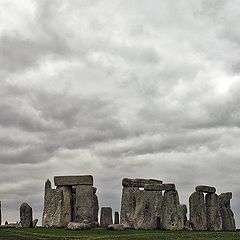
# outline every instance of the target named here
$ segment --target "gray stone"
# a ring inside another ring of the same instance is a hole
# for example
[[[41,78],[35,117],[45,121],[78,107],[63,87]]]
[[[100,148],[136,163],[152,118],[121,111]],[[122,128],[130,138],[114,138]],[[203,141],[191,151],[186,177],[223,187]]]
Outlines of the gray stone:
[[[78,222],[82,222],[83,220],[87,220],[90,222],[94,220],[93,217],[94,203],[93,190],[91,185],[78,185],[76,188],[76,212],[75,221]]]
[[[52,189],[51,187],[51,183],[48,179],[45,184],[45,189],[44,204],[44,208],[42,222],[42,226],[45,227],[61,227],[61,215],[64,198],[63,200],[63,194],[62,190],[56,189]]]
[[[100,223],[100,227],[105,228],[109,227],[108,226],[113,224],[112,213],[112,208],[110,207],[102,207],[101,210]]]
[[[0,202],[0,225],[2,225],[2,213],[1,206],[2,208],[1,204],[1,200]]]
[[[137,179],[139,178],[134,179],[124,178],[122,181],[122,186],[125,187],[144,187],[145,184],[162,184],[162,181],[154,179]]]
[[[60,186],[62,187],[57,187],[57,190],[62,191],[62,195],[63,197],[61,207],[61,227],[67,227],[68,223],[72,221],[72,194],[71,187],[67,186]]]
[[[34,229],[37,225],[38,219],[34,219],[32,222],[32,226]]]
[[[21,203],[20,210],[20,220],[22,227],[24,227],[28,228],[32,227],[32,210],[31,205],[30,207],[27,203],[23,203],[22,205]]]
[[[125,230],[124,225],[122,224],[112,224],[114,225],[110,225],[106,228],[109,230],[117,231],[121,231]]]
[[[96,190],[95,189],[97,188],[95,188],[93,194],[94,192],[93,199],[93,221],[99,222],[98,221],[98,217],[99,207],[98,198],[96,194]]]
[[[90,225],[85,223],[73,222],[69,222],[67,226],[67,229],[72,230],[85,230],[90,229]]]
[[[79,176],[56,176],[54,177],[54,181],[56,186],[70,186],[85,185],[89,185],[93,186],[93,176],[89,175],[81,175]]]
[[[198,186],[194,189],[198,192],[211,193],[215,193],[216,192],[216,188],[211,186],[200,185]]]
[[[225,231],[235,231],[236,229],[236,227],[234,215],[232,209],[231,211],[230,201],[232,197],[232,193],[230,192],[226,192],[228,193],[223,193],[219,195],[220,205],[220,211],[222,219],[222,229]]]
[[[90,223],[90,227],[93,228],[98,228],[99,227],[99,223],[95,221],[93,221]]]
[[[176,189],[175,186],[175,184],[167,183],[169,184],[145,184],[144,186],[144,190],[151,191],[171,191]]]
[[[206,215],[206,207],[204,199],[204,195],[203,192],[195,192],[193,193],[192,193],[189,199],[190,216],[190,220],[192,227],[193,230],[201,230],[199,231],[207,230]]]
[[[163,198],[161,191],[151,191],[139,190],[138,187],[124,187],[122,193],[121,210],[120,219],[120,223],[124,225],[125,228],[142,229],[152,229],[161,228],[161,207]]]
[[[186,219],[186,206],[184,205],[180,205],[179,200],[178,192],[176,190],[172,191],[165,191],[163,200],[162,211],[162,228],[166,230],[183,230]]]
[[[208,193],[205,198],[206,204],[207,229],[211,231],[217,231],[222,230],[222,220],[220,210],[220,206],[219,197],[217,194],[213,193]]]
[[[119,224],[119,212],[116,211],[114,215],[114,224]]]

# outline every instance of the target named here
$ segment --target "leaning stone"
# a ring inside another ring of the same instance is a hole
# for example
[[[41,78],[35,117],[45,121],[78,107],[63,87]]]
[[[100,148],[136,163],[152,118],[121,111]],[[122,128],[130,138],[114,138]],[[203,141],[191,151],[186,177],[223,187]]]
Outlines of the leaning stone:
[[[91,175],[80,175],[78,176],[56,176],[54,177],[54,181],[56,186],[70,186],[85,185],[89,185],[93,186],[93,176]]]
[[[200,231],[207,230],[206,215],[206,207],[204,199],[204,195],[203,192],[196,192],[192,193],[189,199],[190,217],[191,226],[193,230],[198,230]]]
[[[82,222],[83,220],[87,220],[90,222],[94,220],[93,217],[94,202],[93,191],[92,186],[88,185],[78,185],[76,189],[76,214],[75,218],[76,222]]]
[[[219,196],[217,194],[213,193],[210,193],[206,194],[206,209],[207,225],[207,229],[211,231],[217,231],[222,230],[222,219],[221,215],[220,210]]]
[[[125,230],[125,229],[123,224],[113,224],[111,225],[110,225],[106,228],[109,230],[117,231],[121,231]]]
[[[161,180],[151,179],[134,179],[124,178],[122,181],[122,186],[125,187],[144,187],[145,184],[162,184],[162,181]]]
[[[144,190],[149,191],[171,191],[176,189],[175,186],[175,184],[174,184],[168,183],[170,184],[145,184],[144,186]]]
[[[22,227],[23,227],[27,228],[32,227],[32,210],[31,205],[30,207],[27,203],[23,203],[20,207],[20,220]]]
[[[115,212],[114,217],[114,224],[119,224],[119,212]]]
[[[112,208],[110,207],[102,207],[101,210],[100,223],[100,227],[105,228],[109,227],[108,226],[108,225],[112,225],[113,224],[112,215]]]
[[[38,220],[39,219],[34,219],[32,222],[32,227],[35,228],[37,224]]]
[[[67,226],[67,229],[72,230],[85,230],[90,229],[90,225],[85,223],[70,222],[69,223]]]
[[[198,186],[194,189],[198,192],[211,193],[215,193],[216,192],[216,188],[211,186],[200,185]]]

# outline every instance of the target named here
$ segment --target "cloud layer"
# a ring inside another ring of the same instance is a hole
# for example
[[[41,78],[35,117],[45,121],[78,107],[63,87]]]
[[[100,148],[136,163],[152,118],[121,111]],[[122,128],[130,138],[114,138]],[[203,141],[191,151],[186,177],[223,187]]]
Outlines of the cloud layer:
[[[126,177],[150,177],[176,183],[182,202],[187,204],[189,196],[197,184],[208,184],[216,186],[219,192],[233,191],[232,205],[239,224],[240,222],[240,188],[238,183],[240,147],[240,80],[240,45],[239,22],[240,8],[237,0],[223,1],[158,1],[135,0],[127,1],[63,1],[59,0],[25,1],[2,0],[0,6],[1,15],[0,44],[0,98],[0,157],[1,177],[0,197],[3,207],[3,218],[12,221],[18,220],[18,207],[25,200],[33,206],[36,217],[41,218],[44,181],[48,178],[53,179],[53,175],[93,174],[98,191],[101,206],[111,205],[115,210],[119,210],[121,193],[121,178]]]

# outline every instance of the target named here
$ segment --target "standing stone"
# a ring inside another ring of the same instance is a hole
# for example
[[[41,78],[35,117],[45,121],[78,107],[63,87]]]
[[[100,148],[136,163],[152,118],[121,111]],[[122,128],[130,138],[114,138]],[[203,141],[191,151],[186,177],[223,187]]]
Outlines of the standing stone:
[[[203,192],[196,192],[192,193],[189,199],[190,216],[190,220],[193,230],[201,230],[199,231],[207,230],[206,215],[206,207],[204,199],[204,195]]]
[[[217,194],[213,193],[210,193],[206,194],[206,209],[207,225],[207,229],[211,231],[217,231],[222,230],[222,220],[220,210],[220,206],[219,197]]]
[[[79,222],[83,222],[85,220],[92,222],[93,220],[94,198],[93,197],[93,189],[91,185],[78,185],[76,188],[76,217],[75,221]]]
[[[119,212],[116,211],[114,215],[114,224],[119,224]]]
[[[101,210],[100,223],[100,227],[105,228],[109,227],[108,226],[113,224],[112,213],[112,208],[110,207],[102,207]]]
[[[56,187],[60,191],[62,191],[63,196],[61,212],[61,227],[67,227],[68,223],[71,222],[72,222],[72,192],[71,187],[67,186]]]
[[[61,227],[61,216],[62,208],[64,200],[63,198],[63,194],[62,190],[56,189],[52,189],[51,187],[51,183],[48,179],[45,184],[45,189],[44,204],[44,208],[42,222],[42,226],[45,227]]]
[[[163,200],[162,211],[162,225],[163,229],[168,230],[181,230],[183,229],[186,218],[186,208],[184,205],[180,205],[179,200],[178,192],[175,190],[173,191],[165,191]]]
[[[20,220],[22,227],[32,227],[32,209],[27,203],[23,203],[20,207]]]
[[[223,193],[219,195],[220,205],[220,211],[222,219],[222,229],[226,231],[234,231],[236,230],[236,226],[233,212],[232,212],[230,204],[230,201],[232,197],[232,193],[228,192],[229,193]]]
[[[0,225],[2,225],[2,217],[1,204],[1,200],[0,202]]]
[[[94,193],[93,198],[93,221],[98,222],[98,217],[99,207],[98,198],[96,194],[97,189],[95,188],[93,188],[93,195]]]

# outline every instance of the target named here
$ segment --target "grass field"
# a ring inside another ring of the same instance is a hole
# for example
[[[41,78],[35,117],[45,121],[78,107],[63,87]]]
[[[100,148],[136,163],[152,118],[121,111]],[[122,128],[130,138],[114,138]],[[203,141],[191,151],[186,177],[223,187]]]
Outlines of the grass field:
[[[206,239],[223,240],[229,240],[233,239],[236,240],[240,240],[240,232],[204,232],[182,231],[160,231],[154,230],[150,231],[138,230],[127,230],[120,232],[116,232],[103,229],[93,229],[85,231],[72,231],[61,229],[47,229],[43,228],[29,229],[17,228],[19,229],[0,229],[0,239],[9,240],[30,240],[34,239],[39,240],[46,239],[50,240],[57,239],[61,240],[66,239],[81,239],[100,240],[121,239],[128,240],[126,239],[136,240],[140,239],[153,240],[157,239],[164,240],[202,240]]]

